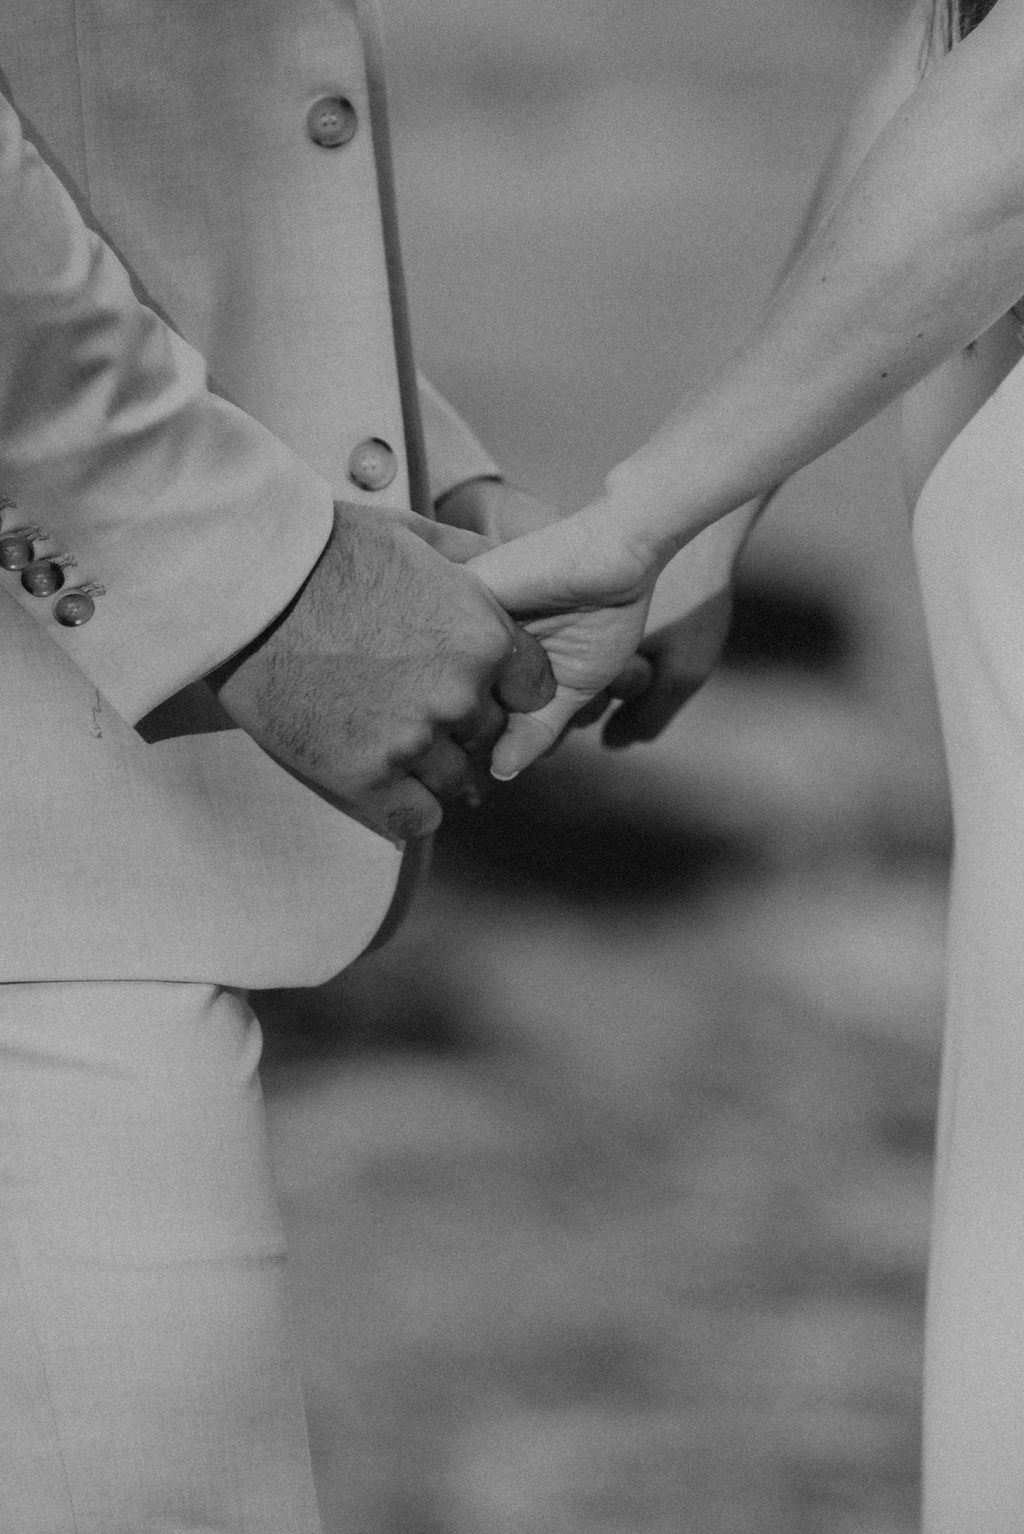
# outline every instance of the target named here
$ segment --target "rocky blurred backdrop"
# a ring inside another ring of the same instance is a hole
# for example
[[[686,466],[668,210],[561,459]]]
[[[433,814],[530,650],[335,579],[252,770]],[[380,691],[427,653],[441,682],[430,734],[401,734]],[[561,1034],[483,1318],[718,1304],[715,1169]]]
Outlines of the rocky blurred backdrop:
[[[883,420],[788,486],[749,548],[726,666],[659,743],[612,756],[586,736],[473,812],[450,814],[414,916],[392,945],[319,992],[263,997],[273,1142],[289,1229],[319,1484],[328,1534],[912,1534],[916,1521],[922,1303],[940,1021],[949,827],[943,768],[889,423]],[[517,480],[572,507],[667,409],[679,386],[739,335],[782,258],[837,119],[888,26],[893,6],[874,0],[386,0],[396,144],[419,358]]]

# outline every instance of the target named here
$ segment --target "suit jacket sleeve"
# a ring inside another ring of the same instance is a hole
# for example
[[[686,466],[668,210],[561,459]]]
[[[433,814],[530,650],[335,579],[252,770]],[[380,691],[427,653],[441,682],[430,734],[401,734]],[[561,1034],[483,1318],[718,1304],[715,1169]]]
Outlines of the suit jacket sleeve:
[[[430,498],[435,505],[448,492],[466,481],[482,477],[502,478],[500,469],[478,440],[470,428],[427,379],[419,374],[418,388],[429,474]]]
[[[0,570],[0,601],[17,600],[45,627],[120,712],[131,721],[235,652],[267,626],[298,590],[330,535],[333,501],[329,487],[271,433],[209,389],[204,360],[152,310],[137,299],[123,266],[109,246],[88,227],[69,194],[23,135],[16,111],[0,97],[0,491],[17,505],[3,512],[3,531],[33,524],[49,535],[36,543],[37,554],[67,552],[77,561],[68,583],[94,581],[106,588],[89,623],[77,629],[62,628],[53,615],[53,601],[26,593],[17,573]]]

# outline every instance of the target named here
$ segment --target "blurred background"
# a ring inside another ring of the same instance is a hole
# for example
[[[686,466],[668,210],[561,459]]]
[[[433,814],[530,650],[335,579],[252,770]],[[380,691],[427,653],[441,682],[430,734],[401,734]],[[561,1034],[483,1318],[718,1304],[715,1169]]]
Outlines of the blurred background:
[[[884,419],[789,485],[749,545],[726,665],[660,742],[606,754],[591,731],[476,811],[450,814],[413,916],[395,942],[319,992],[263,997],[273,1145],[289,1229],[318,1480],[328,1534],[911,1534],[916,1527],[922,1308],[941,1005],[949,821],[941,751],[889,423]],[[882,0],[384,0],[405,245],[420,362],[517,481],[570,507],[582,503],[663,414],[683,384],[741,333],[781,262],[840,114],[893,18]],[[657,612],[672,613],[671,578]]]

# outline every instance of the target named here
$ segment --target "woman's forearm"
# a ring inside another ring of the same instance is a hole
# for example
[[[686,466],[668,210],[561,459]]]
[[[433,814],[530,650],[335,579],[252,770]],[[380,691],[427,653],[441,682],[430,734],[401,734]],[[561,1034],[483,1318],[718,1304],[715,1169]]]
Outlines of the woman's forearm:
[[[913,383],[988,328],[1024,292],[1024,0],[1000,0],[984,23],[926,76],[878,137],[838,202],[820,223],[745,343],[704,386],[692,393],[653,438],[609,475],[608,496],[642,541],[665,557],[716,518],[763,495],[853,431]]]
[[[924,0],[909,0],[896,20],[891,36],[858,91],[854,107],[836,138],[820,172],[806,210],[771,292],[775,295],[807,247],[829,211],[842,196],[867,153],[889,121],[917,87],[930,31],[930,10]],[[781,486],[776,485],[714,523],[690,549],[693,579],[711,591],[729,581],[753,529]]]

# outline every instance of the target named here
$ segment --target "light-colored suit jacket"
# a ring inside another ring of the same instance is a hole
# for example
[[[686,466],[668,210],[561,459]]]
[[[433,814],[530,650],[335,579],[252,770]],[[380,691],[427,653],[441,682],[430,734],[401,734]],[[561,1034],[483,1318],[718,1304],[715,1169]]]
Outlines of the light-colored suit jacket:
[[[417,486],[421,406],[434,495],[495,467],[464,425],[411,371],[387,175],[388,154],[376,20],[361,0],[0,0],[0,449],[1,535],[35,527],[34,554],[70,554],[64,589],[101,584],[92,618],[75,628],[60,623],[56,596],[29,593],[18,570],[0,570],[0,979],[189,978],[249,987],[315,983],[338,970],[370,942],[392,900],[402,854],[300,786],[239,731],[223,729],[199,678],[263,630],[296,593],[328,537],[334,498],[407,507],[429,493]]]

